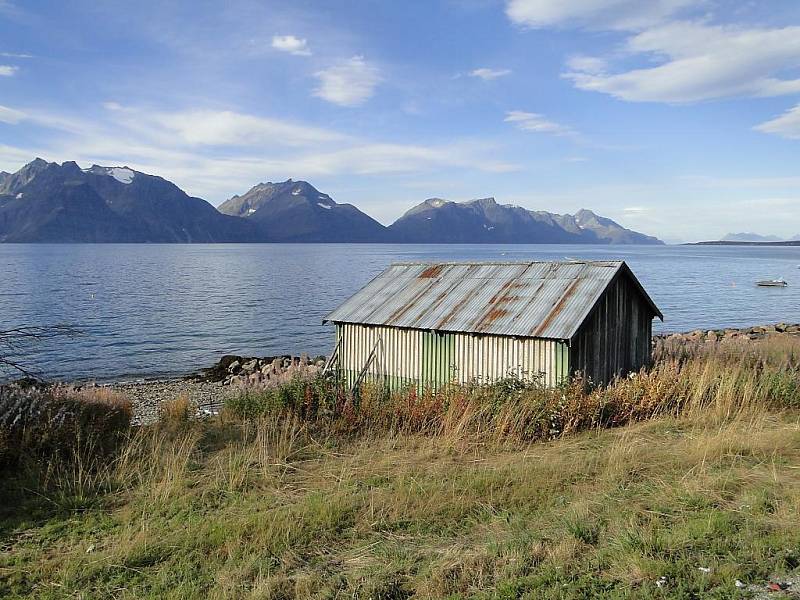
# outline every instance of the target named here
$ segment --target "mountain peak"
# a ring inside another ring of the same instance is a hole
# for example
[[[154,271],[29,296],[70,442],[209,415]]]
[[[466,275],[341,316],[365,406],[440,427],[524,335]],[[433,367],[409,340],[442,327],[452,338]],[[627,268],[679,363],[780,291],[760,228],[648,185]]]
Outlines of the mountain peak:
[[[470,204],[477,205],[485,208],[486,207],[498,205],[494,197],[487,197],[485,198],[481,198],[472,200],[467,203]]]
[[[14,173],[3,177],[0,181],[0,194],[16,194],[20,188],[26,185],[31,181],[40,173],[52,166],[58,166],[57,163],[49,163],[41,158],[37,157]]]
[[[144,175],[126,166],[121,167],[117,166],[110,167],[94,164],[89,168],[84,170],[84,172],[99,176],[109,176],[118,182],[126,185],[132,183],[137,175]]]
[[[254,224],[266,239],[272,241],[301,242],[319,241],[324,242],[370,242],[381,241],[385,227],[353,206],[346,204],[338,204],[327,194],[321,192],[307,181],[290,179],[284,182],[259,184],[240,196],[234,196],[222,203],[217,209],[223,214],[246,219]]]

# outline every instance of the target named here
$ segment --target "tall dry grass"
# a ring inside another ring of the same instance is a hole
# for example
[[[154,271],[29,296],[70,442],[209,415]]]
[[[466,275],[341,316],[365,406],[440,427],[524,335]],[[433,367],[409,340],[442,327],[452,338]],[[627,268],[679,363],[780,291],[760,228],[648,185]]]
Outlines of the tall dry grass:
[[[505,380],[487,386],[449,385],[436,392],[419,392],[415,386],[392,394],[379,384],[364,385],[358,397],[350,396],[331,379],[295,380],[278,389],[240,395],[227,404],[228,413],[246,420],[271,415],[300,419],[316,431],[348,435],[419,434],[450,439],[521,442],[553,439],[585,430],[618,426],[665,416],[719,422],[764,412],[800,407],[800,337],[780,336],[756,341],[726,340],[714,343],[678,344],[670,340],[658,342],[653,366],[595,389],[576,379],[555,390],[516,380]]]

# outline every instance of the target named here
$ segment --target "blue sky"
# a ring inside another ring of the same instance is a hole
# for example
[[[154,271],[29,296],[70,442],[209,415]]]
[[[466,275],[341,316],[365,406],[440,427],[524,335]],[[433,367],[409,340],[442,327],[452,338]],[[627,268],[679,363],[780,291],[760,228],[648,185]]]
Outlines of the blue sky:
[[[708,239],[736,230],[791,236],[800,234],[800,6],[795,0],[748,2],[669,0],[505,0],[258,2],[250,0],[171,2],[0,0],[0,170],[14,171],[34,157],[82,164],[124,165],[163,176],[215,205],[263,180],[305,179],[340,202],[351,202],[387,224],[427,196],[461,200],[493,195],[499,202],[564,213],[587,207],[629,226],[673,241]]]

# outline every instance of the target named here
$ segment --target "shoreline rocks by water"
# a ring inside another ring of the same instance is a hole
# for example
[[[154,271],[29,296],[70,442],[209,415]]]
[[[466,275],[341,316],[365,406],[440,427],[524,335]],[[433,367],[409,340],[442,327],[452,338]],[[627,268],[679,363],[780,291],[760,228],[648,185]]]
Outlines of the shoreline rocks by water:
[[[183,395],[204,414],[214,414],[221,408],[226,399],[246,386],[262,386],[281,383],[301,371],[307,374],[321,372],[327,359],[322,355],[310,360],[305,354],[298,357],[289,355],[262,357],[247,357],[236,355],[225,355],[215,364],[183,378],[119,382],[109,383],[108,387],[129,397],[133,406],[134,420],[139,423],[149,422],[158,418],[159,407],[166,402]]]
[[[800,324],[779,323],[774,325],[755,326],[743,328],[731,328],[708,330],[696,330],[680,333],[666,333],[654,335],[655,340],[659,339],[680,342],[695,343],[707,341],[714,342],[733,339],[744,340],[757,340],[765,338],[771,335],[782,334],[800,336]]]

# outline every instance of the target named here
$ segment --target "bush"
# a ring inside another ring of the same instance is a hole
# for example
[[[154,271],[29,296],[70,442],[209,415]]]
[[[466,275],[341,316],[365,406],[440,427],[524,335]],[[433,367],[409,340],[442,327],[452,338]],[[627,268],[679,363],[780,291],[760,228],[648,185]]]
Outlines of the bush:
[[[0,469],[18,466],[23,461],[46,462],[54,460],[71,461],[75,456],[78,448],[100,455],[113,453],[130,426],[131,410],[129,402],[117,395],[102,389],[97,391],[55,387],[22,389],[15,386],[0,386]]]
[[[333,380],[320,374],[312,378],[297,376],[278,386],[258,387],[245,387],[237,394],[228,398],[225,403],[225,410],[239,419],[254,420],[266,416],[290,414],[312,421],[339,413],[345,397],[344,390]]]

